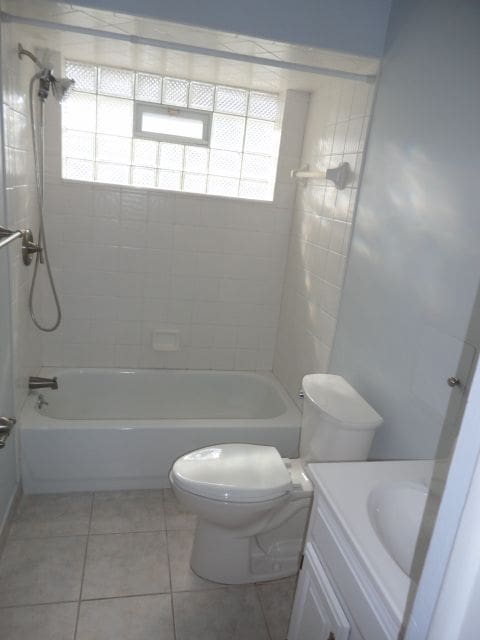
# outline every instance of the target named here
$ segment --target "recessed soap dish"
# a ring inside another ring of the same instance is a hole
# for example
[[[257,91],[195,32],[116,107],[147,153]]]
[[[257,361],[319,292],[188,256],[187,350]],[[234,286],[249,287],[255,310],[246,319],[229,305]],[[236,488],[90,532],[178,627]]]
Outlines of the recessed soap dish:
[[[162,330],[155,330],[153,333],[152,346],[155,351],[175,351],[179,350],[180,344],[180,335],[178,329],[166,329]]]

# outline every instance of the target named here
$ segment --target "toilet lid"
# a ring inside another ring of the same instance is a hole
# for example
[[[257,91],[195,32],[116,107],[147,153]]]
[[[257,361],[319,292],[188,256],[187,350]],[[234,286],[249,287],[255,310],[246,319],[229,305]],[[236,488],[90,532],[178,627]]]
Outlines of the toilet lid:
[[[291,486],[290,475],[276,448],[269,446],[246,444],[220,444],[196,450],[179,458],[172,467],[173,480],[180,488],[197,495],[218,500],[227,500],[233,502],[258,502],[278,497],[287,492]]]

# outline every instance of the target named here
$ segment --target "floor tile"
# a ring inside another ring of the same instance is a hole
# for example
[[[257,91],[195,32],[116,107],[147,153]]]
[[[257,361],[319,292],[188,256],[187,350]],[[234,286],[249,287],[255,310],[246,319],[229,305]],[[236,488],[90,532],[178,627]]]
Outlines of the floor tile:
[[[259,601],[254,587],[249,586],[173,594],[176,640],[268,640],[268,635]]]
[[[165,532],[145,533],[111,534],[92,535],[89,539],[82,596],[83,599],[88,599],[169,592],[170,583]]]
[[[2,609],[0,617],[0,639],[5,640],[73,640],[77,613],[77,603],[65,603],[63,604],[51,604],[21,607],[15,607]]]
[[[165,529],[165,521],[163,505],[163,490],[150,490],[148,491],[121,491],[101,492],[95,493],[94,500],[91,527],[91,533],[113,533],[147,531],[152,531]]]
[[[22,538],[45,537],[59,535],[80,535],[88,533],[92,501],[92,493],[73,493],[67,494],[30,495],[23,497],[13,520],[9,537]]]
[[[164,504],[167,530],[180,530],[185,529],[190,530],[195,529],[197,519],[196,515],[186,510],[176,499],[171,489],[164,489]]]
[[[87,537],[62,537],[26,540],[16,540],[12,539],[8,541],[0,561],[0,601],[1,605],[50,603],[76,600],[79,596],[86,543]]]
[[[271,640],[285,640],[287,635],[288,627],[296,586],[296,577],[292,577],[284,580],[274,582],[270,582],[256,585],[257,590],[270,634]]]
[[[87,601],[81,604],[79,623],[76,640],[174,640],[173,624],[170,595],[160,595]]]
[[[183,530],[167,532],[168,550],[173,591],[184,591],[221,588],[223,585],[202,579],[193,572],[190,568],[190,559],[194,536],[194,531]]]

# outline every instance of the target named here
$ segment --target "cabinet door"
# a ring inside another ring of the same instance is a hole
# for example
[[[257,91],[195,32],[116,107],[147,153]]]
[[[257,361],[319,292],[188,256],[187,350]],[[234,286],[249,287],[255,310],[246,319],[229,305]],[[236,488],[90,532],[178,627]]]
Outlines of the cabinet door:
[[[350,626],[325,572],[312,549],[311,545],[307,542],[303,565],[300,573],[288,635],[288,640],[348,640],[350,633]]]

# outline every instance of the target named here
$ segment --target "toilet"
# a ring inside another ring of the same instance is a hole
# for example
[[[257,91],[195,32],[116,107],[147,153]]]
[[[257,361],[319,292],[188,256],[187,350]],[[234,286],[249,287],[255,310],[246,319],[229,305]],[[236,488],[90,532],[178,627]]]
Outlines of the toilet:
[[[295,574],[298,569],[313,493],[307,467],[309,462],[356,461],[366,460],[375,431],[382,423],[382,418],[343,377],[329,374],[312,374],[304,377],[302,385],[304,401],[300,442],[300,458],[283,459],[275,447],[243,443],[214,445],[193,451],[177,459],[170,472],[170,484],[179,502],[198,516],[190,565],[195,574],[212,581],[227,584],[239,584],[271,580]]]

